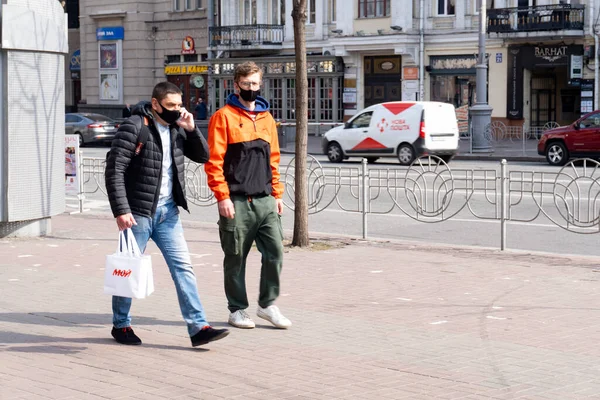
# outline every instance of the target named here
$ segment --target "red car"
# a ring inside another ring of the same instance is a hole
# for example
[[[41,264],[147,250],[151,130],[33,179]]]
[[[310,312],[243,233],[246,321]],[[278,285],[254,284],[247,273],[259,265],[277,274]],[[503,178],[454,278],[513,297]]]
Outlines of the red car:
[[[552,129],[544,132],[538,143],[538,154],[545,156],[549,164],[560,166],[566,164],[570,158],[584,157],[595,158],[600,157],[600,110],[597,110],[584,116],[570,125]]]

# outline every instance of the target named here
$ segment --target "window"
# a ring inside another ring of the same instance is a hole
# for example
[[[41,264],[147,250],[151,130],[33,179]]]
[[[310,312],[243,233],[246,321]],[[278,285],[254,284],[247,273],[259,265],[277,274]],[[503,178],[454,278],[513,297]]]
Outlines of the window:
[[[181,56],[179,55],[167,55],[165,60],[167,64],[176,63],[182,62],[181,61]]]
[[[176,11],[183,11],[183,1],[185,0],[173,0],[173,10]]]
[[[196,54],[187,54],[183,56],[184,60],[184,62],[197,62],[198,60],[198,55]]]
[[[268,91],[269,101],[271,106],[270,109],[271,113],[276,120],[279,120],[283,118],[283,93],[283,79],[279,78],[273,78],[268,81]]]
[[[257,5],[256,0],[244,0],[243,17],[245,26],[246,25],[255,25],[257,22],[256,16],[257,12]]]
[[[320,121],[334,121],[334,104],[333,100],[334,86],[334,78],[320,78]]]
[[[307,23],[312,24],[316,23],[316,0],[309,0],[307,3],[307,14],[308,18],[307,19]]]
[[[329,6],[328,21],[329,23],[333,23],[336,22],[336,0],[328,0]]]
[[[385,17],[390,15],[390,8],[391,0],[358,0],[358,18],[364,18]]]
[[[353,128],[367,128],[369,127],[372,115],[372,112],[366,112],[353,119],[348,128],[352,129]]]
[[[273,25],[285,25],[285,0],[271,0],[271,20],[268,22]]]
[[[583,120],[580,123],[580,128],[584,129],[585,128],[595,128],[600,127],[600,114],[594,114]]]
[[[438,0],[438,7],[437,14],[440,15],[454,15],[455,13],[454,0]]]

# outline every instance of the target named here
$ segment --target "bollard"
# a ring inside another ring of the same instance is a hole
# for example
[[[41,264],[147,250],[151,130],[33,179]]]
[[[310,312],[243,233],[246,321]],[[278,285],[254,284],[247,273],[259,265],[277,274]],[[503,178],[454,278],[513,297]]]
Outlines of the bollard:
[[[500,195],[501,196],[500,203],[501,208],[500,211],[501,233],[501,251],[504,251],[506,248],[506,232],[507,210],[508,201],[507,196],[507,162],[505,158],[501,162],[501,171],[500,182],[501,180]]]
[[[362,238],[367,239],[368,234],[367,219],[369,196],[369,176],[367,164],[368,163],[366,158],[362,158],[362,197]]]

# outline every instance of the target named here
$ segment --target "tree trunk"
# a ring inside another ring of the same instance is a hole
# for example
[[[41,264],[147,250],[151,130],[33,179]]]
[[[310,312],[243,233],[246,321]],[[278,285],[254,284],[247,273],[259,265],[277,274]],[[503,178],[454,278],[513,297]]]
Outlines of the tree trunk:
[[[309,247],[308,218],[308,200],[307,193],[308,187],[306,170],[307,148],[308,107],[307,98],[308,86],[305,29],[307,17],[306,10],[307,0],[293,0],[293,9],[292,14],[294,29],[294,39],[296,58],[296,131],[295,156],[295,211],[294,228],[292,246]]]

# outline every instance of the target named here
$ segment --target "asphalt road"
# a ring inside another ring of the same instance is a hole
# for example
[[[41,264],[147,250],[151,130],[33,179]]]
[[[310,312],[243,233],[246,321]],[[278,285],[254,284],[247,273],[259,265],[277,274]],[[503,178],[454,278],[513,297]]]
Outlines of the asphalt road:
[[[499,193],[495,191],[479,191],[469,197],[469,207],[464,206],[470,191],[455,184],[451,204],[445,212],[445,217],[457,213],[449,219],[439,222],[439,216],[432,218],[427,223],[410,217],[396,207],[392,212],[383,214],[369,214],[367,218],[367,234],[368,238],[393,239],[421,242],[489,247],[499,249],[501,242],[500,207],[497,203]],[[567,226],[554,204],[553,194],[534,195],[527,191],[530,186],[511,184],[511,206],[509,210],[512,221],[506,223],[506,248],[564,254],[600,256],[599,234],[586,234],[570,232],[552,221],[540,211],[540,207],[560,224]],[[325,209],[309,217],[309,231],[361,238],[363,233],[363,214],[343,210],[358,210],[358,201],[355,197],[356,191],[343,186],[334,202]],[[509,162],[507,168],[511,176],[534,182],[544,174],[544,179],[559,182],[555,188],[545,185],[544,190],[549,191],[568,186],[571,181],[571,176],[589,174],[591,169],[584,170],[580,167],[566,175],[556,176],[561,169],[537,162]],[[452,174],[456,177],[475,176],[479,181],[475,184],[481,186],[485,176],[492,182],[500,175],[500,162],[454,160],[449,165]],[[377,197],[372,200],[371,208],[372,212],[385,212],[394,206],[393,196],[408,214],[415,214],[405,191],[393,192],[382,188]],[[206,206],[191,205],[191,214],[181,213],[184,220],[214,223],[218,220],[216,205]],[[390,169],[400,177],[406,176],[406,167],[401,167],[396,160],[370,165],[371,175]],[[99,192],[88,196],[86,206],[96,211],[109,211],[105,196]],[[588,181],[575,184],[579,189],[578,200],[595,202],[595,192],[589,189],[595,186]],[[329,174],[331,167],[360,168],[360,162],[351,160],[340,164],[331,164],[324,157],[316,157]],[[315,184],[312,189],[315,198],[317,193],[322,196],[320,207],[334,198],[332,188],[319,193]],[[85,157],[104,157],[108,148],[87,148],[83,149]],[[286,209],[283,218],[284,228],[290,232],[293,228],[293,210]],[[441,189],[439,185],[426,188],[423,199],[429,199]],[[288,164],[293,156],[282,155],[282,171]],[[338,181],[345,185],[356,178],[341,177]],[[76,204],[72,199],[69,203],[69,210],[73,210]],[[429,203],[427,207],[437,209],[442,206]],[[596,208],[586,210],[591,214],[599,212]],[[570,193],[574,190],[572,184],[565,192]],[[586,220],[586,215],[579,215],[580,219]],[[291,204],[290,198],[285,198],[286,203]],[[322,182],[315,178],[314,182]]]

